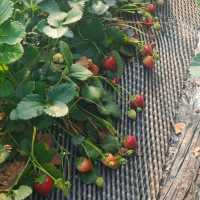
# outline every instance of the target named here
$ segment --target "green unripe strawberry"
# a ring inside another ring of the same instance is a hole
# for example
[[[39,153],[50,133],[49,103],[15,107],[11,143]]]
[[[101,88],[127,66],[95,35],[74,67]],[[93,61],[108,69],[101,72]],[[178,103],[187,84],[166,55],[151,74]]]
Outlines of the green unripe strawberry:
[[[53,62],[59,64],[63,64],[64,62],[64,56],[60,53],[56,53],[53,57]]]
[[[160,23],[158,22],[156,22],[156,24],[155,22],[153,26],[154,30],[159,31],[160,31],[161,27]]]
[[[133,120],[135,121],[137,117],[137,114],[135,110],[132,109],[128,111],[128,117]]]
[[[86,98],[92,101],[97,101],[101,99],[99,98],[101,98],[103,94],[101,88],[94,86],[85,86],[81,91],[81,95],[85,98]]]
[[[143,111],[144,110],[140,107],[137,107],[136,112],[138,113]]]
[[[103,177],[99,177],[97,178],[95,184],[96,182],[97,187],[102,188],[104,187],[105,183],[104,178]]]

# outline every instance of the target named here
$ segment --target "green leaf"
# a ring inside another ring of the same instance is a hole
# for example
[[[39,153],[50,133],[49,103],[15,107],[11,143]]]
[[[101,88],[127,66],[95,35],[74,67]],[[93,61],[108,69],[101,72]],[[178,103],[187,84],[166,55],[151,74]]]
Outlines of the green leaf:
[[[84,150],[88,157],[94,160],[97,160],[98,158],[102,158],[103,153],[102,150],[90,141],[89,140],[85,140],[82,142],[82,146],[84,147]]]
[[[0,25],[2,24],[12,16],[13,10],[13,5],[14,5],[12,1],[8,0],[1,0],[0,3]]]
[[[67,14],[67,16],[62,24],[62,25],[66,25],[74,23],[78,21],[82,18],[83,14],[82,10],[77,7],[73,7]]]
[[[106,152],[115,153],[120,149],[121,145],[121,144],[118,138],[111,135],[107,135],[107,136],[103,141],[101,144],[102,149]]]
[[[56,180],[54,184],[56,188],[60,189],[64,194],[65,196],[69,196],[68,195],[70,191],[71,185],[69,181],[64,181],[66,180],[60,178]]]
[[[66,42],[62,41],[59,42],[59,47],[60,51],[64,56],[65,61],[68,67],[70,67],[73,63],[73,58],[72,53],[69,46]]]
[[[0,26],[0,44],[7,43],[5,44],[14,45],[17,43],[20,43],[25,35],[25,27],[21,24],[17,22],[10,22],[8,23],[4,23],[4,24]]]
[[[18,104],[16,109],[11,112],[10,117],[11,120],[21,119],[24,120],[33,119],[31,118],[37,117],[43,114],[44,110],[44,105],[43,105],[41,97],[37,94],[30,94],[23,98]]]
[[[7,80],[4,80],[0,81],[0,97],[8,97],[13,94],[14,90],[14,88],[12,82],[6,79]]]
[[[70,74],[68,75],[72,78],[79,80],[84,81],[91,77],[93,75],[92,72],[83,66],[79,64],[73,64],[70,69]]]
[[[49,105],[45,106],[44,112],[50,116],[53,117],[63,117],[67,115],[69,111],[69,109],[68,107],[65,103],[61,102],[57,102],[59,101],[55,102]]]
[[[110,115],[116,118],[120,117],[121,113],[119,106],[113,102],[109,102],[111,103],[107,103],[106,105],[99,106],[98,109],[101,114],[106,115]]]
[[[52,175],[50,176],[52,176],[56,179],[63,179],[63,175],[62,172],[53,165],[51,164],[41,164],[44,169]]]
[[[48,100],[51,101],[59,101],[67,104],[67,103],[71,102],[74,98],[78,96],[78,92],[75,84],[69,83],[64,83],[62,84],[61,84],[51,89],[48,93]]]
[[[14,198],[14,200],[24,200],[32,194],[32,188],[28,187],[30,186],[21,185],[17,190],[13,190]]]
[[[196,54],[192,59],[192,60],[190,68],[190,73],[192,77],[198,77],[196,78],[200,77],[200,53]]]
[[[85,137],[81,135],[73,135],[71,138],[72,144],[76,146],[80,145],[80,144],[84,141]]]
[[[4,149],[1,149],[0,154],[0,164],[1,164],[6,161],[10,154],[9,152]]]
[[[54,152],[47,150],[44,144],[38,143],[37,142],[34,146],[34,154],[37,160],[40,164],[48,163],[52,160],[54,153]]]
[[[117,63],[117,68],[118,66],[117,71],[117,76],[120,77],[123,75],[123,72],[125,64],[122,58],[118,52],[119,51],[114,51],[116,50],[112,51],[112,53],[115,58]]]
[[[1,44],[0,47],[0,64],[9,64],[14,62],[20,58],[21,58],[24,52],[22,45],[20,44],[13,45]]]
[[[57,13],[55,12],[60,12],[60,9],[58,5],[55,1],[56,0],[47,0],[40,3],[40,5],[41,10],[42,10],[50,14]]]
[[[84,173],[80,174],[80,178],[82,182],[86,184],[90,184],[95,183],[97,178],[98,178],[98,176],[95,170],[92,170],[92,171],[88,173]]]

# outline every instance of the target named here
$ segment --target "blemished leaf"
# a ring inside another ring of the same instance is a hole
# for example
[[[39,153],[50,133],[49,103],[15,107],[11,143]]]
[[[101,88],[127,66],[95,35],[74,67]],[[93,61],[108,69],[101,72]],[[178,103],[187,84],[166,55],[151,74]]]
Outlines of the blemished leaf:
[[[63,23],[62,24],[62,25],[66,25],[74,23],[78,21],[82,18],[83,14],[82,10],[77,7],[73,7],[67,14],[67,15]]]
[[[69,111],[69,109],[67,105],[65,103],[61,102],[54,102],[53,104],[46,106],[46,108],[44,110],[45,113],[52,117],[57,117],[55,118],[62,117],[63,117],[67,115]]]
[[[57,12],[55,13],[54,13],[48,16],[47,20],[48,24],[54,27],[61,27],[63,22],[67,16],[67,13],[65,12]]]
[[[32,194],[32,188],[28,186],[22,185],[16,190],[13,190],[14,196],[14,200],[24,200]]]
[[[64,83],[62,84],[61,84],[51,89],[48,93],[48,100],[54,102],[56,101],[66,103],[66,104],[70,102],[76,97],[78,96],[78,92],[75,84],[69,83]]]
[[[83,66],[79,64],[73,64],[70,69],[69,77],[70,76],[72,78],[79,80],[84,81],[91,77],[93,74],[92,72]]]
[[[53,38],[54,39],[60,38],[64,36],[71,38],[73,37],[73,32],[68,28],[70,27],[64,26],[66,27],[61,26],[57,28],[49,26],[46,22],[45,20],[42,20],[38,23],[37,28],[38,30],[43,33],[49,37]]]
[[[111,135],[107,135],[101,144],[102,149],[106,152],[116,153],[120,148],[121,146],[121,144],[118,138]]]
[[[73,56],[69,46],[66,42],[62,41],[60,41],[59,46],[60,51],[64,56],[65,61],[68,67],[70,67],[73,63]]]
[[[41,97],[37,94],[30,94],[23,98],[18,104],[16,109],[12,111],[10,115],[10,119],[13,120],[19,119],[26,120],[31,119],[38,116],[42,115],[44,111],[44,106],[42,102]]]
[[[14,5],[12,1],[8,0],[1,0],[0,3],[0,25],[2,24],[12,16],[13,10],[13,5]]]
[[[21,24],[18,22],[7,22],[9,23],[5,23],[0,26],[0,44],[7,43],[5,44],[13,45],[22,41],[22,40],[25,35],[25,27]]]
[[[18,43],[14,45],[2,44],[0,46],[0,64],[8,64],[12,63],[16,61],[23,56],[24,51],[22,45]]]
[[[3,200],[12,200],[11,197],[8,196],[4,193],[0,193],[0,199]]]
[[[92,12],[96,14],[97,15],[103,15],[107,10],[108,12],[109,7],[110,6],[106,4],[101,1],[96,1],[98,2],[93,3],[92,8]]]

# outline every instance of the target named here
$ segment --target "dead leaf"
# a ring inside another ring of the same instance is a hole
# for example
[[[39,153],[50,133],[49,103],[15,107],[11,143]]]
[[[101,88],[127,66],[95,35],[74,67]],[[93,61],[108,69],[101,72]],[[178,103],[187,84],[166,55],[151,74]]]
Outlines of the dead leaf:
[[[200,156],[200,147],[195,147],[193,151],[192,152],[193,154],[196,158]]]
[[[15,183],[15,182],[22,171],[23,171],[26,164],[26,162],[25,160],[21,160],[19,161],[15,161],[6,163],[1,169],[0,174],[0,192],[2,192],[9,191]]]
[[[184,123],[180,122],[181,123],[176,123],[175,126],[175,132],[177,135],[181,133],[185,127],[186,125]]]
[[[6,118],[6,113],[4,112],[0,112],[0,121],[4,120],[5,116]]]

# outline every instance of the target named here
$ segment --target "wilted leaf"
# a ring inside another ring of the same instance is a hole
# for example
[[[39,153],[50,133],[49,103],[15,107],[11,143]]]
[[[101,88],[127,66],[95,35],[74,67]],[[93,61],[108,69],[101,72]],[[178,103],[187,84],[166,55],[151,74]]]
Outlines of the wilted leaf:
[[[183,123],[176,123],[175,126],[175,132],[176,134],[180,134],[182,132],[186,125]]]

